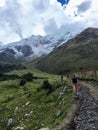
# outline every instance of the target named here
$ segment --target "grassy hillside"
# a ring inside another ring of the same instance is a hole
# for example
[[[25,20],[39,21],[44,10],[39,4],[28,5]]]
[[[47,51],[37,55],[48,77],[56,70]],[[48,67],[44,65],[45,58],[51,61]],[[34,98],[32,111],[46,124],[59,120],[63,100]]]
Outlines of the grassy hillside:
[[[68,73],[80,71],[85,71],[94,70],[98,69],[98,29],[88,28],[80,34],[74,38],[70,40],[66,43],[59,47],[53,51],[47,56],[37,62],[36,65],[38,69],[48,72],[57,73]]]
[[[33,73],[33,75],[36,76],[42,77],[42,78],[34,80],[31,82],[27,82],[25,85],[21,86],[19,84],[20,80],[16,79],[17,80],[1,81],[0,84],[0,129],[3,130],[9,129],[12,130],[12,128],[22,127],[26,127],[26,130],[31,130],[38,129],[43,127],[47,127],[52,128],[54,127],[62,121],[65,117],[71,105],[72,101],[72,94],[73,96],[72,87],[66,81],[66,79],[63,80],[65,81],[61,81],[59,76],[54,75],[45,73],[42,73],[34,70],[29,72]],[[26,73],[26,69],[23,73],[23,71],[16,71],[16,75],[17,74],[19,73],[20,75]],[[13,125],[10,128],[8,125],[8,121],[12,119],[13,120],[11,125]],[[48,81],[48,86],[52,87],[50,93],[49,90],[47,88],[47,82],[45,81]],[[14,72],[10,72],[10,74],[13,74],[15,71]]]
[[[12,63],[4,62],[0,62],[0,73],[4,73],[14,70],[20,70],[25,69],[27,68],[20,63],[15,63],[17,64],[10,62]]]

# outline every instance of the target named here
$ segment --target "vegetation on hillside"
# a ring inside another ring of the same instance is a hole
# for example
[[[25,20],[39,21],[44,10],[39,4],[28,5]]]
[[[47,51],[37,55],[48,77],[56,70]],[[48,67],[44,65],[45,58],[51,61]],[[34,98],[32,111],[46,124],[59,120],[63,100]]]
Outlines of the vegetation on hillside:
[[[2,63],[4,62],[0,63],[0,72],[3,73],[8,72],[14,70],[19,70],[26,69],[26,67],[21,64],[13,64],[9,63],[11,64],[7,63]]]
[[[72,97],[73,93],[72,88],[66,81],[66,79],[63,80],[65,81],[61,81],[59,76],[39,72],[35,73],[37,74],[36,76],[34,71],[32,75],[29,73],[23,75],[25,76],[21,75],[25,80],[24,76],[25,78],[28,74],[30,77],[36,77],[39,75],[43,78],[37,78],[32,80],[28,80],[25,84],[21,85],[20,84],[21,79],[18,79],[3,81],[0,82],[0,129],[7,130],[5,129],[10,129],[20,127],[26,127],[27,130],[31,130],[38,129],[43,127],[47,127],[52,128],[59,124],[65,117],[68,111],[71,106],[72,101]],[[13,122],[9,127],[8,122],[10,120],[13,119]]]
[[[65,73],[78,72],[83,72],[92,70],[98,70],[98,37],[98,29],[88,28],[90,29],[88,29],[84,31],[80,34],[74,38],[70,40],[66,43],[52,51],[49,55],[45,57],[40,60],[37,61],[36,66],[39,69],[43,71],[54,73],[63,74],[61,73],[67,74]]]

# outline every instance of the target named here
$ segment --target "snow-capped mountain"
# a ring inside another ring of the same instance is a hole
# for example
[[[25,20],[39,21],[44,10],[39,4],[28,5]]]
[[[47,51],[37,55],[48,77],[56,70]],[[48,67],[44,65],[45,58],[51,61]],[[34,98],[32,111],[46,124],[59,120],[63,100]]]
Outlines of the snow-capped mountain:
[[[10,43],[6,45],[1,46],[0,49],[0,59],[4,59],[5,60],[9,58],[9,57],[12,58],[23,60],[32,60],[38,57],[44,56],[48,54],[55,48],[66,42],[66,41],[74,36],[75,35],[68,32],[67,33],[62,35],[61,33],[61,35],[58,33],[54,35],[48,35],[44,37],[40,36],[41,35],[36,36],[32,36],[28,38],[24,39],[21,40],[21,41]]]

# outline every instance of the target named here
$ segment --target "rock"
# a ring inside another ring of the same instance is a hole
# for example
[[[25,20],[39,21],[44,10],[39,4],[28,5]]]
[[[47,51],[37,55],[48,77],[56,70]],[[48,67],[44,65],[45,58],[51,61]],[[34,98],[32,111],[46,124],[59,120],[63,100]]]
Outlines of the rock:
[[[65,92],[67,88],[67,87],[66,85],[63,89],[63,92]]]
[[[60,116],[61,112],[62,111],[58,111],[57,115],[56,116],[56,117]]]
[[[25,106],[27,106],[31,103],[30,102],[31,101],[26,102]]]
[[[48,128],[40,128],[42,129],[38,129],[41,130],[51,130]]]
[[[16,112],[19,108],[17,105],[14,111]]]
[[[12,127],[14,124],[14,120],[15,119],[11,118],[8,120],[7,127]]]
[[[30,111],[30,113],[25,114],[24,117],[28,117],[32,115],[33,111]]]
[[[24,117],[28,117],[32,114],[28,113],[30,114],[25,114]]]
[[[64,95],[64,94],[65,93],[61,92],[58,98],[59,99]]]
[[[30,114],[34,113],[32,112],[34,111],[30,111]]]
[[[17,127],[13,130],[25,130],[26,127],[24,126],[20,126],[22,127]]]

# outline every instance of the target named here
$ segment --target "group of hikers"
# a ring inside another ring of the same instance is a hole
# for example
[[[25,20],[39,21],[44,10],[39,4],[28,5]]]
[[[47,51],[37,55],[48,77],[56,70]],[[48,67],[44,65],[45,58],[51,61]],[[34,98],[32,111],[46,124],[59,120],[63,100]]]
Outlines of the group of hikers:
[[[77,97],[78,88],[78,84],[76,83],[78,83],[78,79],[77,76],[73,75],[74,76],[70,75],[67,75],[67,79],[71,81],[73,88],[74,93]],[[61,80],[63,80],[63,75],[61,75]]]

